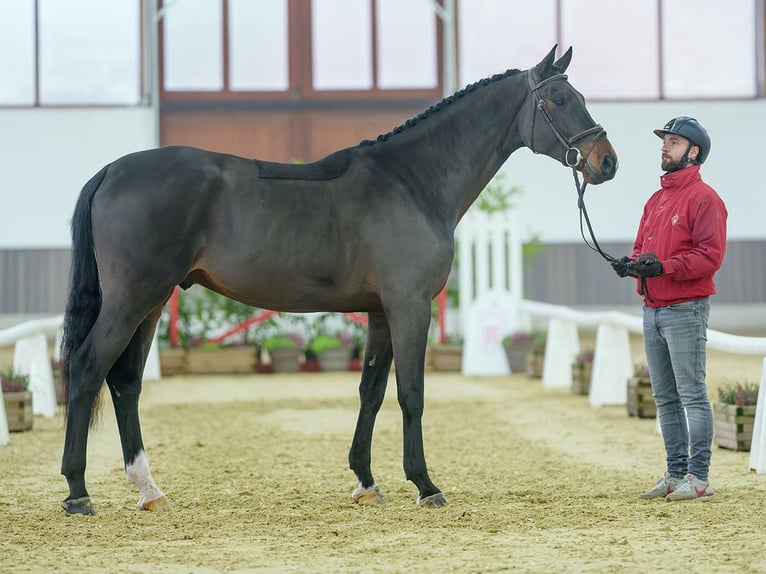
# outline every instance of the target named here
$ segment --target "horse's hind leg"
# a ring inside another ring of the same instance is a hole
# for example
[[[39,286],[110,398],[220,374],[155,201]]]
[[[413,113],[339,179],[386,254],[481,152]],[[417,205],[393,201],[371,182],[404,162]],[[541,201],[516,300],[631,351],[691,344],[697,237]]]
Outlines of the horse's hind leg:
[[[138,402],[142,386],[143,372],[158,320],[162,311],[162,305],[151,313],[140,325],[127,347],[112,368],[106,378],[112,398],[121,440],[126,473],[128,480],[138,488],[140,495],[138,507],[145,510],[160,511],[170,509],[170,503],[164,494],[157,486],[152,477],[144,450],[138,412]]]
[[[70,359],[69,368],[69,391],[64,448],[62,458],[61,472],[67,480],[70,493],[61,504],[68,514],[95,514],[85,483],[86,456],[89,424],[94,415],[93,407],[104,379],[116,360],[124,351],[135,331],[135,326],[140,320],[134,311],[104,305],[86,338]]]
[[[371,474],[371,441],[375,420],[384,398],[393,355],[389,327],[385,317],[381,314],[370,313],[366,347],[361,381],[359,389],[360,401],[360,409],[355,432],[349,455],[349,463],[357,478],[359,484],[352,494],[353,501],[362,504],[377,504],[386,502]]]

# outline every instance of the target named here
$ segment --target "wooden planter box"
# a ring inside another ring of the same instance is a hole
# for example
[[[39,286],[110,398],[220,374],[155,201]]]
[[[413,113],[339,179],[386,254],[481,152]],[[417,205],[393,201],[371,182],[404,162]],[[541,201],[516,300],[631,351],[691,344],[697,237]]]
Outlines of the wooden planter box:
[[[592,369],[592,362],[585,363],[575,362],[572,366],[572,383],[571,390],[573,394],[587,395],[589,394]]]
[[[160,366],[162,376],[172,376],[186,373],[188,368],[187,361],[187,351],[181,347],[178,347],[160,350]]]
[[[199,348],[188,349],[186,356],[186,364],[187,372],[191,374],[225,374],[254,373],[256,368],[256,359],[255,346],[238,346],[236,347],[224,347],[211,349]]]
[[[635,416],[641,418],[656,418],[657,414],[656,405],[653,398],[650,379],[645,377],[638,377],[634,376],[629,378],[627,382],[627,408],[629,416]]]
[[[739,451],[749,451],[751,447],[755,416],[756,405],[743,406],[731,405],[720,403],[714,403],[714,416],[715,442],[719,447]]]
[[[434,345],[429,348],[429,356],[431,368],[436,371],[445,371],[460,372],[462,368],[462,356],[463,350],[461,345]]]
[[[4,392],[3,396],[5,407],[8,426],[8,430],[12,432],[29,430],[32,428],[34,419],[33,415],[32,394],[29,390],[20,392]]]
[[[528,377],[535,378],[542,378],[543,370],[544,354],[530,352],[526,358],[526,372]]]

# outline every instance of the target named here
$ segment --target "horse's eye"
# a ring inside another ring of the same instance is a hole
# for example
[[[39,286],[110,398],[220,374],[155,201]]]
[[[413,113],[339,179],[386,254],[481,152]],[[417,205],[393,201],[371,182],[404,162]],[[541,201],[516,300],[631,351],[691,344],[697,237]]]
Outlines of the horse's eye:
[[[565,94],[561,93],[558,93],[553,95],[552,99],[553,103],[557,106],[562,106],[566,105],[568,99]]]

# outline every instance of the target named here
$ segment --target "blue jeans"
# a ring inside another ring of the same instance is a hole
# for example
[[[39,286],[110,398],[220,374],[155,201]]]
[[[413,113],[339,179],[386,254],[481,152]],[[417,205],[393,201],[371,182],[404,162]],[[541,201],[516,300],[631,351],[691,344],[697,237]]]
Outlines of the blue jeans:
[[[644,307],[643,319],[644,345],[651,382],[667,457],[667,470],[671,476],[680,478],[689,473],[704,481],[708,480],[713,432],[713,416],[706,388],[706,353],[707,329],[710,309],[709,298],[704,298],[660,308]]]

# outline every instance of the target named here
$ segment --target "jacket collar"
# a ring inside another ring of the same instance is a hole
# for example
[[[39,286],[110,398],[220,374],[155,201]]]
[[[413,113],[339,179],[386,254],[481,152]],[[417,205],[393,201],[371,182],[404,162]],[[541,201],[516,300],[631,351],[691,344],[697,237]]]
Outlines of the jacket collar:
[[[700,171],[701,166],[697,164],[672,172],[666,173],[660,177],[662,189],[667,190],[678,189],[687,185],[693,182],[701,180]]]

